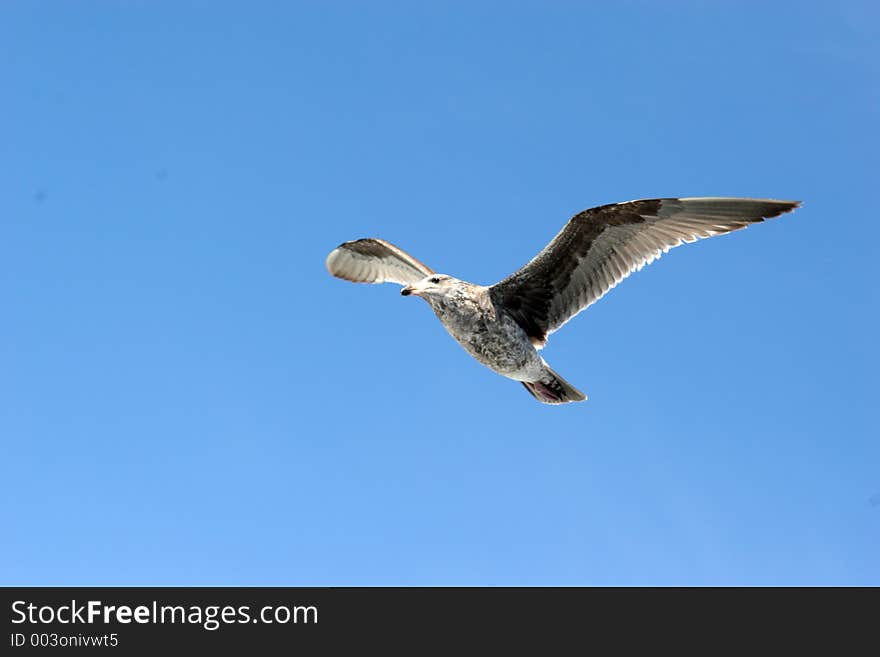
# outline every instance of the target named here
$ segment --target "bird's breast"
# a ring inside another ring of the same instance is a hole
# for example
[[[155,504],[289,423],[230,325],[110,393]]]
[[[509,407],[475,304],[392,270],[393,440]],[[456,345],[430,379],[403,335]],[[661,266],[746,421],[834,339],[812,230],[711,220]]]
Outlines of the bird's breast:
[[[475,308],[462,313],[461,309],[444,310],[437,308],[435,312],[451,336],[471,355],[477,360],[494,371],[505,376],[516,378],[522,373],[541,366],[541,360],[525,333],[514,320],[505,314],[488,313]]]

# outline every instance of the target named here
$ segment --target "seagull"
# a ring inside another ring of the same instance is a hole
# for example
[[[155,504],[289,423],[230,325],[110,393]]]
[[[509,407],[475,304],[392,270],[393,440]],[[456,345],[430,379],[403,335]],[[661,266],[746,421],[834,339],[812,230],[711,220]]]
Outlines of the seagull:
[[[328,254],[325,264],[331,276],[357,283],[395,283],[403,286],[402,296],[418,296],[427,302],[450,335],[475,359],[498,374],[521,383],[534,398],[547,405],[584,401],[587,397],[551,369],[539,353],[550,335],[603,296],[625,278],[678,245],[731,232],[799,208],[800,201],[720,197],[642,199],[594,207],[574,215],[551,242],[524,267],[492,286],[482,286],[439,273],[391,243],[373,237],[344,242]]]

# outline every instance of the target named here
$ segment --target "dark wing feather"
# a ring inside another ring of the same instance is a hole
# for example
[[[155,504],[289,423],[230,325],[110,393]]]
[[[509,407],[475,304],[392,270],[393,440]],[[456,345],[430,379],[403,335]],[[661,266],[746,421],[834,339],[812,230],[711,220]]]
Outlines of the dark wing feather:
[[[326,267],[333,276],[349,281],[363,283],[378,283],[391,282],[406,285],[412,284],[433,273],[433,270],[402,250],[387,241],[373,238],[366,238],[342,243],[326,257]]]
[[[733,231],[792,210],[799,206],[799,202],[764,199],[703,197],[685,198],[646,199],[596,207],[575,215],[545,249],[520,270],[490,288],[493,301],[508,310],[537,346],[543,345],[548,335],[600,298],[626,277],[680,244]]]

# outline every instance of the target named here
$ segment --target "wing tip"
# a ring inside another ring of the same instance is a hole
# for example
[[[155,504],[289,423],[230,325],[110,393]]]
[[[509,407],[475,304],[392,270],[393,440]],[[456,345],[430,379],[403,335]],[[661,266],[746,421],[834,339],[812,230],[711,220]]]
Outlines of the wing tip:
[[[768,204],[772,204],[773,207],[766,212],[763,216],[766,219],[773,218],[793,211],[799,208],[803,205],[803,202],[799,200],[777,200],[773,199],[767,201]]]
[[[325,266],[329,274],[336,278],[350,282],[360,283],[369,282],[376,282],[372,280],[365,280],[357,276],[346,267],[345,256],[345,252],[349,249],[345,248],[353,242],[344,242],[330,252],[325,259]]]
[[[720,214],[731,215],[739,213],[749,216],[748,223],[760,222],[765,219],[771,219],[792,211],[802,206],[803,202],[799,200],[787,200],[767,198],[747,197],[708,197],[682,197],[671,199],[661,199],[665,201],[678,202],[700,206],[714,206],[712,213],[721,210]],[[701,210],[709,211],[709,207],[705,207]]]
[[[337,261],[341,254],[341,249],[345,244],[341,244],[332,250],[327,256],[325,260],[325,266],[328,272],[332,275],[338,277],[338,272]]]

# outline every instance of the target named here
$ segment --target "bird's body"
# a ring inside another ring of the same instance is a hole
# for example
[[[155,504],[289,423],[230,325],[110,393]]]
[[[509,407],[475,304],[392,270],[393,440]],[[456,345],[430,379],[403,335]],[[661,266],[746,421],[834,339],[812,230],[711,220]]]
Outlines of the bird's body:
[[[794,209],[799,202],[770,200],[704,197],[700,198],[649,199],[597,207],[575,215],[543,251],[525,266],[490,288],[437,273],[405,252],[383,240],[369,238],[343,243],[328,255],[326,265],[332,275],[355,282],[395,282],[405,285],[401,294],[419,296],[426,300],[448,332],[472,357],[500,375],[521,382],[534,397],[544,403],[555,404],[583,400],[587,397],[556,374],[538,353],[552,333],[615,286],[621,280],[678,244],[732,231]]]
[[[427,298],[429,304],[450,335],[474,358],[499,374],[518,381],[528,381],[536,377],[542,369],[542,361],[525,332],[505,310],[494,305],[488,288],[454,279],[448,279],[450,294]]]
[[[441,282],[448,291],[443,295],[424,296],[440,321],[453,338],[477,361],[504,377],[521,382],[532,395],[546,403],[560,403],[562,394],[566,401],[582,401],[587,397],[559,377],[543,360],[526,332],[507,311],[504,306],[494,302],[489,288],[448,277],[441,277]]]

